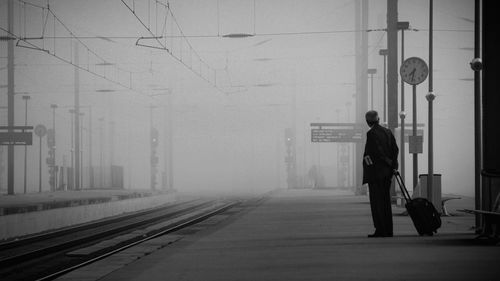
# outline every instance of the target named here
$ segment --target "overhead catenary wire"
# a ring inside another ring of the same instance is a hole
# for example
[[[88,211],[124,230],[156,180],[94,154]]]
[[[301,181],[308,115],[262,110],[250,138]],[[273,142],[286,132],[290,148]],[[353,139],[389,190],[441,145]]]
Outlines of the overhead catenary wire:
[[[0,30],[1,30],[12,36],[18,40],[18,43],[22,41],[30,46],[25,46],[17,44],[18,47],[23,47],[44,52],[49,55],[61,61],[100,78],[112,83],[140,94],[151,98],[150,96],[143,92],[133,88],[131,88],[124,84],[110,79],[105,76],[87,69],[78,64],[73,63],[72,60],[69,60],[49,51],[42,48],[32,43],[25,40],[14,34],[10,32],[6,29],[0,26]]]
[[[90,70],[90,55],[96,58],[99,62],[94,65],[112,65],[116,69],[115,73],[118,75],[119,71],[130,73],[130,77],[132,76],[132,72],[121,68],[110,62],[95,51],[82,41],[83,37],[77,36],[56,14],[51,8],[50,1],[47,1],[47,5],[43,6],[20,0],[16,0],[24,10],[27,5],[41,10],[42,18],[42,25],[41,36],[37,37],[27,37],[25,32],[20,31],[20,35],[15,34],[8,31],[1,26],[0,29],[6,32],[18,40],[16,46],[42,51],[56,58],[65,63],[72,65],[93,75],[101,78],[116,85],[120,86],[147,97],[151,99],[150,96],[137,89],[132,88],[132,82],[128,86],[119,81],[111,79],[106,75],[106,68],[103,69],[103,74]],[[87,66],[86,68],[81,65],[73,63],[73,49],[70,45],[70,58],[68,59],[58,55],[56,48],[56,39],[70,39],[75,40],[84,47],[87,54]],[[53,36],[46,36],[47,25],[49,18],[51,16],[53,20]],[[56,24],[59,24],[70,36],[56,36]],[[52,51],[46,48],[45,40],[53,40],[53,47]],[[41,47],[31,42],[34,40],[41,40]],[[26,30],[26,23],[24,26],[24,30]],[[23,41],[23,45],[19,43]]]
[[[354,33],[359,32],[363,32],[367,30],[326,30],[324,31],[301,31],[285,32],[263,33],[256,33],[251,37],[261,37],[284,36],[310,35],[329,34]],[[165,34],[160,36],[156,36],[150,39],[181,38],[223,38],[223,36],[219,34],[195,34],[187,35],[183,34],[179,35],[167,35]],[[77,38],[82,39],[102,39],[103,37],[111,39],[137,39],[137,36],[115,36],[111,35],[107,36],[101,35],[103,36],[77,36]],[[56,39],[67,39],[71,37],[65,36],[57,36]],[[45,37],[48,38],[54,38],[52,37]]]
[[[180,34],[178,38],[181,38],[180,45],[179,56],[175,55],[173,51],[173,42],[171,42],[170,49],[161,40],[165,34],[156,34],[159,32],[154,32],[150,27],[135,11],[135,6],[130,6],[125,0],[121,0],[122,4],[125,5],[142,26],[147,30],[151,37],[139,37],[135,44],[144,47],[153,48],[166,51],[169,55],[187,68],[192,72],[203,80],[207,82],[220,92],[225,93],[216,83],[216,79],[211,80],[210,75],[203,76],[202,64],[208,71],[208,73],[213,72],[216,78],[216,70],[203,60],[193,47],[183,32],[183,31],[175,17],[173,11],[172,11],[168,2],[163,3],[157,0],[154,1],[159,5],[165,8],[165,13],[169,14],[172,23],[171,28],[174,23],[177,28],[177,30]],[[196,56],[199,63],[199,70],[195,69],[192,64],[187,64],[183,58],[182,48],[183,50],[183,42],[185,42],[188,47],[190,52]],[[140,43],[141,40],[146,40],[149,39],[154,40],[159,45],[156,46]],[[148,6],[150,2],[148,1]]]
[[[385,31],[385,29],[368,29],[366,30],[335,30],[313,31],[299,31],[285,32],[263,33],[255,33],[253,37],[261,37],[284,36],[314,35],[329,34],[356,33],[356,32]],[[165,35],[155,37],[159,39],[178,38],[222,38],[221,34],[207,34],[175,35],[166,35],[164,31],[163,29],[162,34],[165,34]],[[102,38],[115,39],[137,39],[137,36],[115,36],[111,35],[107,36],[102,35],[100,36],[75,36],[75,38],[82,39],[98,39],[102,40]],[[435,29],[434,32],[473,32],[473,30],[465,29]],[[45,38],[50,39],[68,39],[74,37],[66,36],[45,36]],[[429,31],[426,29],[417,29],[420,31]]]

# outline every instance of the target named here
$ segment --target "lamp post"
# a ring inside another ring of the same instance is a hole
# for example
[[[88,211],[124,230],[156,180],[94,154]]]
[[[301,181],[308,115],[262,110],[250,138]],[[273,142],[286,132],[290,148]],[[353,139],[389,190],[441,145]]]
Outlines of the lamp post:
[[[25,145],[24,148],[24,194],[28,193],[27,192],[27,145]],[[23,95],[22,98],[25,102],[25,126],[27,126],[28,112],[28,101],[30,98],[30,96],[28,95]]]
[[[150,111],[150,185],[152,190],[156,189],[157,164],[156,147],[158,142],[157,137],[158,132],[155,127],[154,129],[153,122],[153,109],[157,107],[153,105],[149,105]]]
[[[352,143],[347,145],[348,165],[349,165],[347,171],[347,185],[349,186],[354,186],[354,161],[355,157],[354,153],[355,153]],[[347,102],[346,105],[346,111],[347,117],[346,122],[350,124],[350,107],[352,106],[352,102]],[[364,194],[364,192],[362,189],[362,193]],[[353,163],[352,165],[350,164]],[[352,185],[351,184],[352,181]]]
[[[342,165],[341,158],[341,143],[336,143],[337,151],[337,184],[338,188],[340,188],[342,184],[341,179],[341,163]],[[336,109],[335,111],[336,113],[336,117],[337,123],[340,123],[340,109]]]
[[[75,153],[74,146],[74,119],[73,114],[74,116],[75,111],[74,109],[70,109],[69,112],[71,116],[71,143],[70,147],[71,159],[71,188],[74,189],[75,189],[75,167],[74,162],[75,164],[74,158],[75,160],[74,153]]]
[[[99,146],[100,152],[99,150],[100,156],[100,160],[99,158],[100,164],[99,165],[100,173],[99,171],[100,177],[100,188],[102,188],[104,187],[103,180],[103,172],[104,174],[103,167],[104,163],[103,162],[103,153],[104,133],[104,126],[103,128],[104,118],[102,117],[98,119],[98,120],[100,124],[99,131],[100,137]]]
[[[433,92],[433,0],[430,0],[429,17],[429,69],[428,92],[426,98],[428,102],[428,167],[427,190],[427,196],[429,201],[433,202],[432,194],[433,184],[433,125],[433,100],[435,99],[435,95]]]
[[[78,179],[77,178],[78,182],[79,189],[83,189],[83,162],[84,164],[83,157],[83,132],[84,128],[83,126],[84,120],[83,115],[84,117],[84,113],[82,112],[80,112],[80,121],[81,119],[79,126],[80,131],[79,134],[80,140],[79,138],[80,148],[78,152],[77,152],[79,155],[79,161],[80,171]]]
[[[54,177],[53,186],[51,186],[52,191],[55,191],[57,188],[57,169],[58,171],[56,160],[56,152],[55,141],[56,129],[55,114],[55,110],[56,110],[58,106],[55,104],[51,104],[50,106],[52,110],[52,126],[54,137],[54,147],[50,148],[54,151],[52,151],[53,159],[53,167],[52,165],[53,173]]]
[[[112,167],[114,162],[115,142],[115,115],[114,94],[115,90],[113,89],[99,89],[94,92],[109,94],[108,98],[109,118],[110,119],[108,123],[109,123],[109,163],[110,167]]]
[[[404,83],[405,82],[401,81],[401,101],[400,122],[401,123],[400,130],[400,172],[403,179],[405,178],[405,122],[404,120],[406,116],[405,109]],[[398,30],[401,30],[401,63],[403,63],[405,55],[404,52],[404,31],[409,29],[409,22],[399,22],[398,20],[397,25]]]
[[[371,109],[373,110],[374,101],[373,90],[373,75],[377,73],[377,69],[375,68],[369,68],[366,73],[370,75],[371,85]]]
[[[387,60],[388,50],[386,49],[382,49],[380,50],[379,51],[379,55],[383,56],[383,102],[383,122],[386,122],[387,120],[387,110],[386,105],[387,107],[387,101],[386,78],[386,74]]]
[[[166,157],[165,162],[167,166],[165,170],[167,176],[168,184],[168,190],[173,192],[174,188],[174,174],[173,163],[174,153],[173,149],[174,145],[173,140],[174,142],[174,124],[173,120],[174,116],[173,111],[173,98],[171,91],[168,97],[167,110],[167,121],[168,129],[167,133],[168,133],[167,139],[168,143],[167,148],[168,154],[164,156]]]
[[[482,69],[482,63],[478,64],[478,62],[481,62],[480,58],[481,54],[481,42],[480,44],[481,36],[481,0],[475,0],[474,36],[474,59],[471,63],[471,66],[474,71],[474,130],[475,138],[474,136],[475,158],[475,210],[481,209],[481,121],[481,75],[480,70]],[[481,226],[480,221],[481,216],[476,213],[476,230],[480,229]],[[474,61],[476,65],[481,67],[474,67]]]
[[[89,166],[89,188],[94,188],[94,183],[95,185],[94,178],[93,163],[92,152],[93,154],[92,145],[92,106],[88,105],[89,113],[89,123],[88,134],[88,138],[89,144],[88,142],[89,155],[88,153],[89,160],[88,158]]]
[[[172,191],[173,189],[173,117],[172,104],[173,94],[172,89],[168,88],[161,88],[159,89],[153,89],[159,91],[164,91],[161,93],[153,94],[149,95],[152,97],[159,96],[166,96],[166,100],[167,104],[164,108],[165,119],[167,120],[166,125],[164,128],[164,141],[165,145],[163,145],[164,149],[164,175],[162,184],[163,188]]]
[[[81,157],[82,156],[80,147],[82,142],[82,128],[80,120],[84,114],[80,112],[76,115],[77,111],[74,109],[70,109],[69,111],[71,115],[71,161],[72,177],[72,181],[73,189],[77,190],[81,190],[81,182],[82,174],[80,170],[82,162]],[[75,124],[75,120],[79,122]],[[78,142],[78,145],[75,143]]]
[[[42,144],[42,138],[46,135],[47,131],[46,127],[43,125],[39,124],[34,128],[34,132],[39,138],[39,191],[41,194],[42,190]]]
[[[12,126],[13,128],[15,121],[14,122],[15,113],[14,115],[15,106],[14,102],[15,92],[15,79],[14,42],[14,38],[2,36],[4,38],[8,40],[7,45],[7,106],[8,114],[7,121],[9,129],[8,128],[8,133],[13,133]],[[15,152],[13,143],[8,145],[7,158],[8,165],[7,176],[7,189],[8,195],[14,195],[14,175],[15,161],[14,152]],[[14,32],[14,0],[9,0],[7,3],[7,27],[9,32],[12,33]]]

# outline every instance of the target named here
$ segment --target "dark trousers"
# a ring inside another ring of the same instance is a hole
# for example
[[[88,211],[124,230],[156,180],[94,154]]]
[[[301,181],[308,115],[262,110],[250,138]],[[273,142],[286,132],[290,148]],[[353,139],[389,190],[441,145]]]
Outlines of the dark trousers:
[[[377,234],[388,235],[392,235],[393,233],[392,211],[391,206],[390,189],[392,177],[387,178],[381,179],[369,183],[369,195],[372,217],[375,229]]]

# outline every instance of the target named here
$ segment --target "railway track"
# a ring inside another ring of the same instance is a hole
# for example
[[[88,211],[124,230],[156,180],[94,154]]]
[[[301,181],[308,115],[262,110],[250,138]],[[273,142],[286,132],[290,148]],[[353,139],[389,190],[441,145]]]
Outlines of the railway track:
[[[215,200],[193,200],[146,211],[115,217],[109,219],[26,238],[0,244],[0,275],[3,280],[51,280],[68,272],[158,236],[173,232],[203,220],[234,206],[238,201],[219,202]],[[83,249],[84,254],[78,254]]]

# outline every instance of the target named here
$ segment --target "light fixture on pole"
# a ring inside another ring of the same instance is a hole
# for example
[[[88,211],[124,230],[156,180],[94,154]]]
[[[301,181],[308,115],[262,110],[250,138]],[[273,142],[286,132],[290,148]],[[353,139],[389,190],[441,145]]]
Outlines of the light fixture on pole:
[[[222,35],[222,37],[227,38],[246,38],[255,36],[254,34],[244,33],[232,33],[228,34]]]
[[[253,0],[253,34],[247,33],[231,33],[223,35],[222,36],[222,37],[227,38],[245,38],[252,37],[256,35],[256,2],[257,1]],[[219,1],[217,1],[217,18],[218,24],[217,22],[218,30],[218,37],[220,33],[219,28],[220,30],[219,15]]]
[[[366,73],[370,75],[371,85],[371,108],[373,111],[374,103],[374,96],[373,90],[374,92],[373,83],[373,75],[377,73],[377,69],[375,68],[369,68]]]
[[[386,76],[387,70],[386,71],[387,66],[387,60],[388,50],[386,49],[380,49],[379,51],[379,55],[383,56],[384,63],[383,64],[383,122],[387,122],[387,88],[386,90],[387,82]]]

